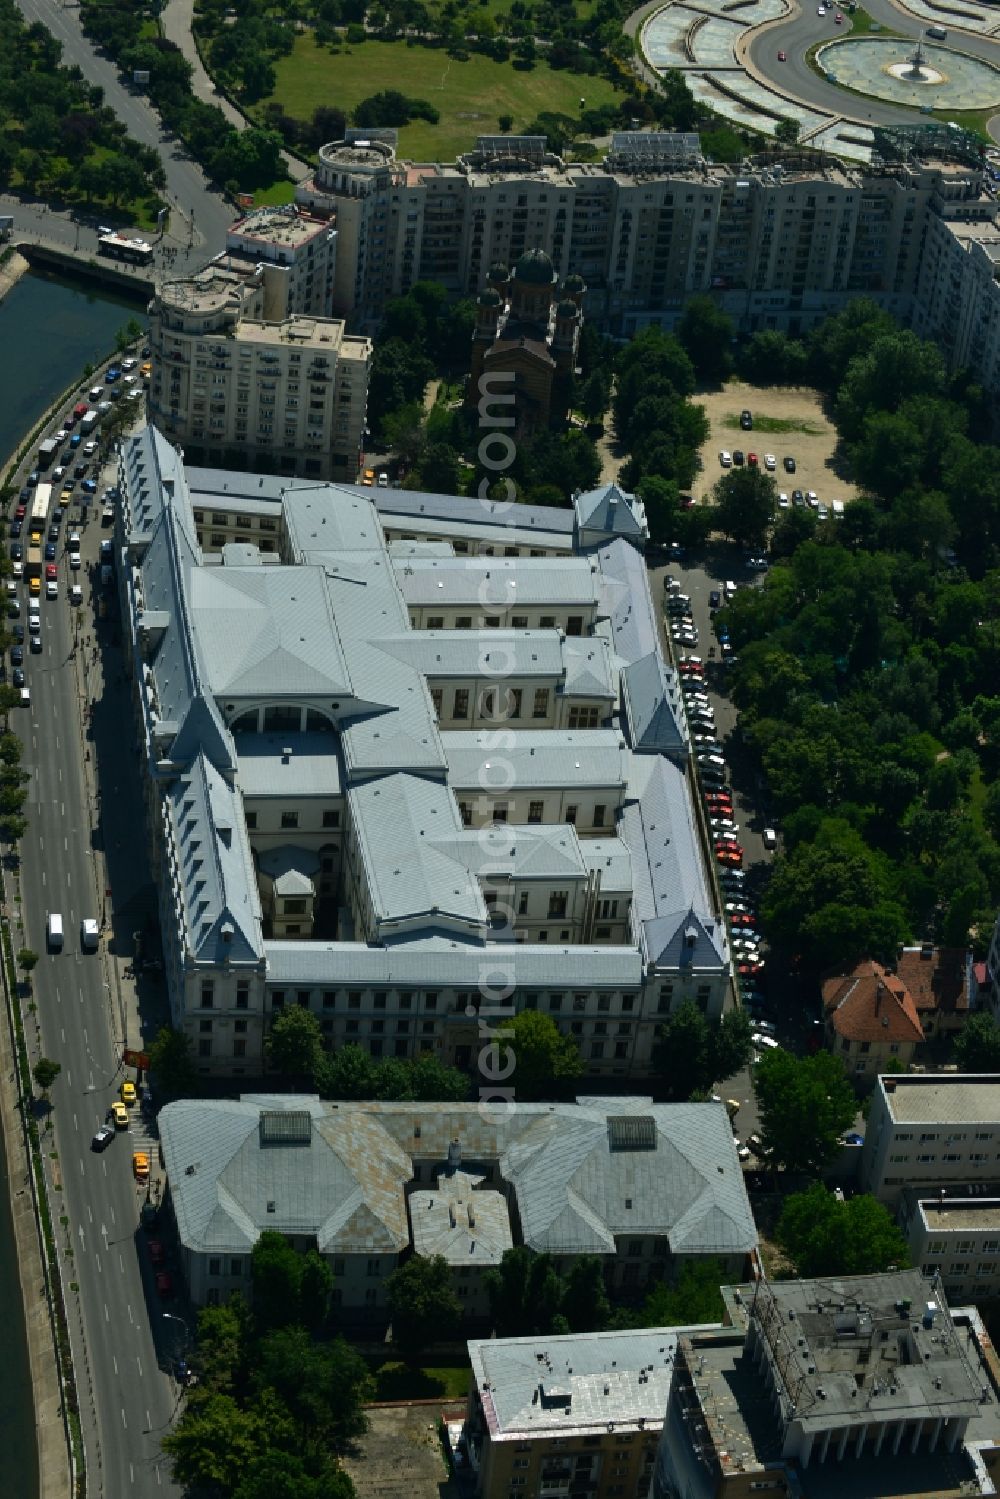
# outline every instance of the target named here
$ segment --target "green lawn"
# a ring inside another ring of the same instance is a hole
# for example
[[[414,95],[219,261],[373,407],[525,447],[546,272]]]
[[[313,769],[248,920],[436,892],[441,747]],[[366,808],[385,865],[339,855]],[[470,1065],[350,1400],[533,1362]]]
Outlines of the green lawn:
[[[753,430],[769,434],[777,434],[802,433],[808,435],[821,435],[824,429],[811,423],[794,420],[755,415]],[[740,429],[740,417],[734,414],[725,418],[723,425],[728,429]]]
[[[544,110],[576,117],[582,95],[590,108],[617,101],[612,85],[602,78],[555,71],[541,62],[525,73],[474,53],[466,63],[449,58],[445,51],[406,43],[369,41],[353,46],[342,45],[337,54],[317,46],[311,34],[298,36],[292,54],[275,62],[276,85],[273,97],[293,116],[307,119],[318,105],[335,104],[349,113],[365,98],[388,86],[429,102],[441,112],[438,125],[419,120],[399,131],[399,156],[420,161],[448,160],[472,148],[478,135],[498,133],[498,117],[505,112],[513,115],[515,134]]]
[[[295,184],[290,180],[286,179],[275,183],[266,188],[253,189],[254,206],[276,206],[288,204],[294,200]]]
[[[463,1399],[468,1393],[470,1376],[469,1364],[439,1367],[412,1368],[401,1362],[381,1362],[370,1358],[369,1363],[375,1386],[374,1399],[380,1401],[431,1398]]]

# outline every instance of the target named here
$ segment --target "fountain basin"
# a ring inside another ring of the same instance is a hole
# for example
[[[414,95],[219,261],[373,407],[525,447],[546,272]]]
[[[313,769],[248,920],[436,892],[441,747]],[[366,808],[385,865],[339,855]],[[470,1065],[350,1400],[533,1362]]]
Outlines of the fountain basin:
[[[948,46],[924,46],[915,62],[913,41],[905,38],[847,37],[823,45],[816,54],[817,65],[834,81],[852,90],[908,107],[939,109],[985,109],[1000,104],[1000,68]]]

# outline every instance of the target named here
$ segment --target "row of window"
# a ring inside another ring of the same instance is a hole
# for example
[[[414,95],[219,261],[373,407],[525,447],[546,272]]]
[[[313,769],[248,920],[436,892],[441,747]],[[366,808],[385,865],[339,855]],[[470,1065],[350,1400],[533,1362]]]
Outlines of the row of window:
[[[612,826],[614,818],[609,818],[607,804],[594,804],[590,827],[599,829]],[[530,824],[541,824],[552,820],[545,817],[545,803],[543,799],[529,801],[527,821]],[[493,822],[507,823],[509,812],[508,804],[503,801],[495,801],[490,808],[490,815]],[[472,825],[472,807],[468,802],[459,801],[459,812],[464,826],[468,827]],[[566,807],[563,820],[570,825],[577,825],[579,817],[579,805],[571,804]]]

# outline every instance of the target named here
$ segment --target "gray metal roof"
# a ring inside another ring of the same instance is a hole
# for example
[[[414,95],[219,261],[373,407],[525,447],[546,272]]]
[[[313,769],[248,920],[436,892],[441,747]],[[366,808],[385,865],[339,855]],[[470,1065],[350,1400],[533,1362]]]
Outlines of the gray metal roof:
[[[440,735],[447,759],[449,782],[457,790],[480,789],[489,783],[492,764],[503,769],[503,784],[513,791],[518,788],[625,787],[628,779],[629,757],[619,733],[614,730],[504,730],[502,749],[498,749],[496,731],[447,731]]]
[[[617,893],[632,893],[632,862],[628,846],[621,838],[587,838],[580,841],[581,853],[587,869],[600,875],[602,896]]]
[[[642,983],[642,959],[635,946],[558,946],[554,944],[492,944],[488,947],[437,935],[377,948],[360,943],[269,941],[266,947],[269,986],[293,985],[331,987],[352,985],[402,988],[467,989],[479,983],[484,968],[502,975],[520,989],[561,990],[572,984],[594,989],[638,991]]]
[[[572,824],[529,825],[497,824],[475,829],[464,829],[451,838],[438,837],[434,844],[481,878],[498,882],[505,878],[519,881],[538,879],[584,878],[587,870],[582,843]]]
[[[639,497],[622,489],[614,482],[590,491],[576,493],[573,500],[578,530],[585,541],[587,532],[603,533],[607,537],[620,536],[642,541],[647,533],[644,507]]]
[[[675,758],[686,758],[690,743],[686,718],[676,675],[668,670],[658,652],[653,652],[626,665],[621,674],[621,692],[623,712],[632,748],[637,751],[662,753]]]
[[[683,771],[663,757],[635,757],[632,765],[646,773],[639,799],[626,807],[618,829],[631,854],[635,896],[633,907],[635,918],[641,922],[647,959],[660,967],[685,967],[718,971],[726,962],[725,926],[715,919],[697,833],[694,810]]]
[[[240,732],[234,736],[238,764],[237,775],[238,787],[245,797],[310,797],[339,798],[343,791],[338,736],[332,732],[316,731],[296,734]]]
[[[351,825],[365,868],[367,891],[377,923],[421,922],[426,926],[462,924],[474,935],[485,935],[488,916],[480,885],[462,861],[447,852],[462,830],[454,797],[447,785],[400,773],[353,787],[348,794]]]
[[[515,529],[527,535],[537,533],[543,545],[546,534],[571,538],[575,527],[575,513],[569,509],[524,505],[424,492],[389,489],[371,491],[376,505],[386,524],[423,518],[458,523],[466,529],[487,527],[496,532],[496,541],[501,544],[506,538],[505,534]]]
[[[442,558],[414,557],[394,562],[398,582],[407,605],[418,606],[470,604],[495,616],[505,610],[548,605],[596,607],[598,590],[594,567],[588,557],[512,558],[481,556],[451,557]],[[392,550],[402,543],[392,543]]]
[[[616,702],[618,697],[618,673],[613,655],[606,641],[598,637],[564,637],[561,642],[564,674],[561,690],[562,696],[604,700],[609,703]]]
[[[382,651],[417,670],[432,680],[439,678],[470,679],[515,677],[560,680],[564,672],[563,643],[558,630],[490,630],[487,638],[481,630],[407,630],[396,636],[383,636],[378,643]]]
[[[606,613],[610,620],[615,649],[624,662],[631,663],[660,650],[653,603],[651,599],[645,562],[642,554],[626,540],[617,539],[599,547],[590,555],[596,559],[603,580],[602,613]]]
[[[219,698],[353,697],[349,672],[341,648],[322,569],[314,567],[234,568],[228,566],[221,570],[192,569],[189,586],[191,617],[210,690]]]
[[[571,1104],[520,1105],[486,1116],[478,1103],[439,1105],[323,1102],[310,1095],[251,1095],[239,1100],[187,1100],[165,1106],[159,1117],[160,1138],[182,1244],[196,1252],[249,1250],[263,1228],[317,1237],[322,1252],[396,1252],[408,1243],[404,1186],[413,1176],[412,1157],[444,1161],[454,1140],[465,1163],[496,1161],[516,1196],[525,1243],[568,1255],[589,1247],[614,1254],[616,1236],[632,1234],[668,1236],[675,1255],[746,1254],[757,1242],[728,1117],[719,1104],[651,1105],[646,1098],[583,1099]],[[654,1148],[630,1149],[612,1145],[612,1123],[623,1117],[654,1119]],[[293,1124],[292,1130],[268,1128],[269,1115]],[[469,1191],[475,1205],[491,1196]]]
[[[188,770],[176,777],[164,794],[164,814],[169,820],[177,854],[175,874],[180,886],[185,918],[184,927],[193,956],[200,962],[255,963],[264,955],[260,904],[240,798],[203,755],[197,755]]]
[[[499,1264],[504,1253],[513,1246],[509,1207],[501,1191],[477,1189],[484,1178],[460,1170],[444,1171],[438,1176],[435,1190],[414,1192],[409,1199],[411,1233],[415,1253],[428,1257],[441,1254],[451,1266],[486,1267]]]

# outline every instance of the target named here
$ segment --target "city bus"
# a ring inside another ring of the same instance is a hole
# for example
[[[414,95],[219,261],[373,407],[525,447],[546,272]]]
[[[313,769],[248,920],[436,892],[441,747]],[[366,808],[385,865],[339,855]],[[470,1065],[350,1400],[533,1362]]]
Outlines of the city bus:
[[[113,233],[98,236],[98,254],[112,259],[137,265],[150,265],[153,258],[153,247],[147,242],[139,238],[130,238]]]
[[[35,489],[29,521],[29,536],[31,540],[39,540],[44,536],[48,522],[48,514],[51,501],[51,485],[46,483],[39,483]]]

